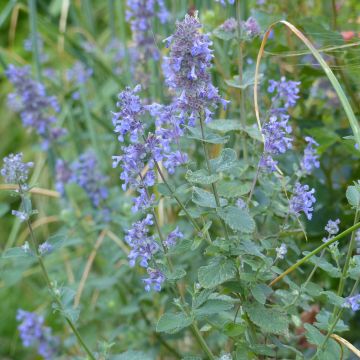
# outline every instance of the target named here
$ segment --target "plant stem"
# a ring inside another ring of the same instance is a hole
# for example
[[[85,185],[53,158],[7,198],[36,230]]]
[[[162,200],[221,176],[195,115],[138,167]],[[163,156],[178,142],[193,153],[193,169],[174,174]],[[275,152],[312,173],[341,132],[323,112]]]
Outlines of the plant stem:
[[[31,43],[32,49],[33,59],[35,62],[35,69],[36,77],[39,82],[41,82],[41,66],[39,50],[38,46],[37,21],[37,17],[36,0],[28,0],[29,13],[30,21],[30,29]]]
[[[196,338],[199,344],[203,350],[208,356],[212,360],[216,360],[210,349],[206,343],[199,330],[194,320],[191,326],[193,330],[194,335]],[[155,226],[159,235],[160,240],[165,256],[168,265],[171,271],[173,270],[173,266],[170,259],[167,255],[167,249],[164,243],[164,238],[155,212],[152,208],[152,213],[154,218]],[[181,289],[177,282],[177,287],[173,289],[175,295],[177,290],[184,305],[186,308],[186,303]],[[149,200],[151,199],[150,195],[146,187],[144,186],[145,191],[147,196]],[[139,176],[143,184],[143,178],[140,172]],[[188,312],[184,310],[189,317],[190,315]]]
[[[167,181],[158,163],[155,160],[155,165],[158,172],[162,180],[168,189],[171,194],[172,197],[176,200],[178,204],[184,212],[185,214],[191,222],[194,227],[196,231],[201,232],[201,229],[194,219],[188,211],[185,206],[179,198],[175,193],[173,189]]]
[[[349,268],[350,262],[352,255],[355,243],[355,231],[353,231],[351,235],[351,237],[346,257],[345,262],[342,273],[339,283],[337,294],[337,295],[341,297],[343,293],[348,270]],[[358,207],[355,214],[354,224],[356,224],[359,220],[360,215],[359,211],[359,207]],[[335,316],[335,314],[338,310],[338,306],[334,306],[333,316]]]
[[[30,235],[30,237],[35,253],[37,259],[43,275],[47,286],[59,307],[66,321],[73,331],[77,339],[81,345],[84,350],[90,358],[92,360],[96,360],[95,356],[92,353],[84,341],[81,335],[77,329],[75,325],[69,317],[65,315],[63,305],[58,295],[57,295],[46,268],[41,255],[38,248],[38,243],[34,234],[31,223],[29,219],[26,221]],[[19,192],[23,202],[25,195],[20,183],[19,185]]]
[[[323,342],[318,349],[323,350],[326,344],[326,343],[332,334],[341,316],[345,309],[343,307],[338,313],[335,318],[325,338]],[[358,278],[355,283],[350,293],[349,297],[353,296],[360,282],[360,278]]]
[[[241,0],[236,0],[236,12],[238,32],[239,43],[238,54],[238,71],[239,81],[240,85],[243,85],[243,49],[244,43],[241,39],[241,32],[242,34],[241,25]],[[241,87],[240,92],[240,121],[243,128],[245,129],[246,125],[246,116],[245,93],[245,89]],[[248,159],[248,154],[245,136],[243,134],[244,138],[242,144],[244,160],[247,161]]]
[[[202,139],[202,143],[204,154],[205,159],[209,175],[211,175],[212,171],[210,163],[209,156],[207,148],[205,141],[205,137],[204,126],[203,117],[204,116],[200,115],[200,124]],[[217,207],[220,207],[220,202],[217,190],[216,184],[212,183],[211,185],[213,194],[214,194],[215,200]],[[227,228],[225,223],[223,219],[220,218],[220,220],[224,230],[225,236],[226,241],[229,242],[229,237]]]
[[[115,11],[114,0],[108,0],[108,6],[109,24],[110,30],[112,39],[115,39],[116,35],[115,28]]]
[[[351,233],[357,229],[360,228],[360,222],[357,223],[328,241],[317,248],[311,252],[291,266],[276,278],[270,282],[269,286],[272,286],[276,283],[282,279],[287,275],[295,270],[313,256],[333,243],[341,239],[347,235]]]
[[[201,347],[204,351],[209,359],[211,360],[215,360],[215,356],[212,353],[210,348],[209,348],[197,326],[194,322],[192,325],[192,328],[194,335],[198,341]]]

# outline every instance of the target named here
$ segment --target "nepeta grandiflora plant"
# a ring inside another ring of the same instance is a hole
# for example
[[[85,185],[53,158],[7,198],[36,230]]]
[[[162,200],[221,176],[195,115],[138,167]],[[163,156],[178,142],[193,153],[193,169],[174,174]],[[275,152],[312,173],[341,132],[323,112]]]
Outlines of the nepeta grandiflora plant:
[[[81,44],[87,59],[75,62],[63,75],[68,92],[56,99],[40,80],[34,80],[29,67],[8,66],[5,74],[15,89],[8,98],[11,108],[20,114],[24,126],[40,136],[40,148],[48,152],[50,172],[61,208],[57,221],[62,222],[56,235],[40,243],[35,229],[32,193],[43,195],[47,192],[29,185],[29,175],[35,164],[24,161],[21,153],[4,157],[1,175],[20,202],[19,208],[12,211],[29,233],[24,242],[4,252],[4,259],[18,258],[38,268],[43,276],[50,309],[61,315],[72,331],[57,331],[60,325],[51,329],[42,309],[30,303],[17,309],[18,331],[22,344],[47,360],[64,357],[80,358],[80,352],[92,359],[260,359],[269,358],[292,359],[341,359],[340,334],[348,329],[344,313],[359,310],[360,240],[359,219],[360,185],[356,183],[348,187],[346,213],[326,218],[314,241],[306,243],[308,225],[318,221],[317,214],[322,206],[318,179],[321,175],[324,140],[317,134],[298,126],[300,106],[306,90],[301,81],[289,74],[272,77],[265,70],[261,85],[263,102],[253,104],[261,109],[262,116],[256,127],[250,96],[254,75],[251,47],[264,37],[255,15],[245,19],[241,17],[240,1],[217,1],[223,6],[236,5],[236,18],[230,18],[211,33],[206,33],[196,12],[176,22],[174,33],[157,46],[153,24],[170,27],[174,18],[162,0],[128,0],[126,17],[132,34],[132,46],[118,42],[113,33],[105,48],[114,74],[136,80],[135,84],[118,81],[123,86],[114,109],[112,123],[118,141],[109,141],[113,135],[98,132],[99,108],[91,104],[99,99],[90,98],[92,84],[98,81],[96,45],[88,42]],[[234,60],[228,74],[237,73],[231,80],[214,76],[224,59],[219,55],[224,48]],[[116,148],[112,171],[108,171],[104,159]],[[42,43],[36,40],[41,64],[47,59]],[[82,120],[68,124],[66,116],[73,111]],[[64,268],[55,261],[63,258],[69,281],[62,275]],[[120,175],[120,180],[111,188],[111,176]],[[346,227],[349,216],[354,216],[354,226]],[[73,153],[63,145],[75,142]],[[34,49],[33,41],[26,41],[26,49]],[[102,245],[109,237],[114,243]],[[230,90],[223,96],[225,84]],[[322,271],[326,281],[318,276]]]

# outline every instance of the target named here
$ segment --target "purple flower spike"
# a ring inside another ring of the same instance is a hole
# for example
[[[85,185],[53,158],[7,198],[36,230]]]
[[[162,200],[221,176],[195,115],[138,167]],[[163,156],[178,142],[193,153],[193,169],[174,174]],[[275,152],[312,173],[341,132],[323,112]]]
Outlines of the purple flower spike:
[[[308,185],[302,185],[298,182],[297,182],[294,189],[292,198],[290,200],[290,211],[298,216],[300,212],[304,212],[308,220],[311,220],[312,216],[313,209],[313,205],[316,201],[316,199],[313,195],[316,189],[310,189]]]
[[[149,277],[142,280],[145,284],[145,289],[148,293],[152,288],[155,291],[160,292],[162,284],[165,280],[165,276],[164,275],[160,270],[156,269],[148,268],[147,270]]]
[[[347,308],[351,308],[354,312],[358,311],[360,308],[360,294],[350,297],[347,297],[344,302],[343,307]]]
[[[307,174],[311,174],[314,168],[319,168],[320,164],[318,159],[319,157],[316,152],[315,146],[316,147],[320,145],[312,138],[310,137],[305,137],[306,142],[308,143],[304,151],[304,155],[302,160],[301,163],[301,169]]]

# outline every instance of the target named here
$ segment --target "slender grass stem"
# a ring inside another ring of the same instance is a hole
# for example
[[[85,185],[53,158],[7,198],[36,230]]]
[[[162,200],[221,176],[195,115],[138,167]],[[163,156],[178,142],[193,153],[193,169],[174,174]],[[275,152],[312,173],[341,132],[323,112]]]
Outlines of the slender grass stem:
[[[33,59],[35,63],[35,71],[37,80],[40,82],[42,77],[41,74],[41,66],[39,49],[38,45],[39,45],[37,30],[37,13],[36,0],[28,0],[29,13],[30,29],[31,43],[32,49]]]
[[[26,221],[30,235],[31,242],[34,249],[37,260],[44,278],[47,286],[54,299],[58,306],[66,321],[74,333],[78,341],[84,350],[91,360],[96,360],[95,356],[94,356],[89,348],[86,344],[71,318],[65,315],[63,305],[60,298],[56,293],[56,289],[54,287],[46,268],[41,255],[39,251],[38,244],[37,240],[33,231],[31,223],[29,219]],[[22,201],[24,201],[25,194],[20,183],[19,186],[19,193],[21,197]]]
[[[209,175],[210,173],[211,175],[212,171],[209,156],[206,144],[204,140],[205,140],[204,124],[202,115],[200,115],[200,124],[202,139],[202,143],[204,154],[205,159]],[[220,201],[215,182],[211,184],[213,195],[214,193],[215,200],[217,207],[220,207]],[[225,223],[223,219],[220,219],[221,223],[223,227],[226,241],[229,242],[229,237],[227,228]]]
[[[236,0],[236,12],[238,32],[239,43],[238,48],[238,70],[239,82],[241,86],[243,83],[243,59],[244,61],[243,50],[244,43],[241,39],[241,32],[242,34],[241,25],[241,0]],[[243,87],[240,91],[240,121],[243,128],[245,129],[246,125],[246,117],[245,90]],[[248,154],[246,141],[245,136],[247,135],[243,135],[244,137],[242,143],[243,155],[246,162],[248,159]]]
[[[273,285],[281,280],[287,275],[295,270],[300,266],[306,262],[313,256],[320,252],[322,250],[329,246],[333,243],[343,238],[357,229],[360,228],[360,222],[359,222],[349,228],[336,236],[327,242],[323,244],[311,252],[291,266],[276,278],[270,282],[269,286],[273,286]]]

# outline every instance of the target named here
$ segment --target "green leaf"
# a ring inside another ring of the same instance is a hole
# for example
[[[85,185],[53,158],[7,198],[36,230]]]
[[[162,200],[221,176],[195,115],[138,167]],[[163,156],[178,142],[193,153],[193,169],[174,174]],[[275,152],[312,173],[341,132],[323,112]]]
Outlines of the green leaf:
[[[165,332],[171,334],[172,334],[176,333],[192,324],[192,319],[189,317],[182,313],[164,313],[159,320],[156,327],[156,331],[159,332]]]
[[[2,258],[14,258],[25,257],[29,257],[32,255],[27,252],[26,253],[22,247],[13,247],[15,248],[10,248],[4,251],[2,255]]]
[[[330,291],[323,291],[319,294],[324,295],[325,295],[328,301],[326,302],[339,307],[342,307],[344,303],[344,298],[341,297],[335,294],[334,292]]]
[[[258,284],[251,288],[251,292],[254,297],[259,303],[264,304],[265,304],[267,297],[272,294],[273,290],[268,286],[264,284]]]
[[[9,211],[10,207],[7,203],[5,203],[1,202],[0,205],[0,217],[2,217]]]
[[[123,353],[117,355],[113,355],[111,358],[111,360],[153,360],[153,356],[150,355],[144,352],[140,351],[139,351],[130,350]]]
[[[228,225],[235,231],[246,233],[252,233],[255,229],[255,222],[246,209],[242,209],[238,207],[233,206],[229,206],[224,208],[217,208],[217,213],[225,222]]]
[[[317,358],[320,360],[337,360],[341,358],[340,353],[340,348],[338,344],[332,339],[328,339],[324,350],[319,353]],[[325,338],[325,337],[317,328],[307,323],[303,327],[307,330],[305,335],[309,343],[313,344],[317,346],[321,346]]]
[[[240,324],[232,322],[225,324],[224,329],[225,334],[228,336],[232,337],[236,337],[241,335],[245,333],[246,328],[245,324],[242,323]]]
[[[65,234],[59,234],[52,236],[49,239],[48,237],[47,243],[52,246],[52,251],[54,251],[60,248],[65,244],[66,236]]]
[[[198,279],[201,286],[205,288],[213,288],[235,277],[237,273],[237,268],[232,260],[224,258],[218,258],[208,265],[200,267],[198,271]]]
[[[244,195],[250,192],[251,188],[251,183],[249,182],[241,183],[238,181],[229,181],[231,182],[221,181],[217,186],[219,196],[222,196],[226,198],[236,198]]]
[[[233,304],[227,301],[225,301],[218,299],[210,299],[205,302],[202,306],[194,310],[194,314],[196,318],[214,314],[219,314],[224,311],[227,311],[233,308]]]
[[[312,128],[307,131],[319,144],[317,151],[320,155],[326,151],[330,146],[337,142],[341,140],[341,138],[333,131],[329,129],[325,129],[321,127],[317,128]]]
[[[349,275],[352,279],[357,280],[360,276],[360,255],[354,255],[351,260],[349,270]]]
[[[203,207],[216,208],[217,206],[215,198],[213,194],[200,188],[194,187],[192,197],[192,201],[196,204]],[[227,200],[222,198],[219,199],[220,202],[220,206],[226,206],[227,204]]]
[[[180,266],[176,266],[171,272],[167,271],[165,273],[166,279],[169,280],[178,280],[186,276],[186,271],[182,268]]]
[[[195,171],[188,170],[185,176],[186,180],[192,183],[195,183],[204,185],[208,185],[214,183],[220,179],[220,175],[218,174],[213,174],[209,175],[207,171],[206,171],[202,169],[201,170]]]
[[[212,170],[216,172],[223,172],[228,170],[236,166],[237,164],[237,155],[235,151],[232,149],[227,148],[223,149],[219,157],[210,160],[210,165]]]
[[[220,39],[227,41],[234,39],[237,37],[237,32],[235,31],[224,31],[219,25],[213,32],[214,36],[215,36]]]
[[[317,323],[314,323],[318,329],[326,331],[329,331],[332,323],[331,316],[332,318],[332,314],[324,309],[322,309],[316,316]],[[348,331],[349,327],[343,322],[340,318],[333,330],[335,332],[341,332]]]
[[[278,334],[287,335],[288,331],[289,320],[286,315],[286,314],[277,309],[271,308],[266,308],[262,305],[258,303],[250,304],[245,306],[245,310],[248,315],[250,319],[253,323],[261,328],[264,332]]]
[[[314,256],[309,259],[309,260],[312,264],[316,265],[323,270],[330,276],[336,278],[340,278],[341,276],[341,272],[338,268],[334,266],[325,259],[323,257],[315,256]],[[308,253],[309,252],[304,252],[304,255],[307,255]]]
[[[359,192],[357,187],[355,186],[348,186],[348,187],[346,191],[346,196],[349,203],[353,208],[357,208],[359,206],[360,202],[360,192]]]
[[[214,120],[208,124],[209,129],[215,130],[226,133],[226,132],[235,131],[242,131],[243,129],[242,124],[241,126],[240,120],[224,119],[216,119],[218,120]]]
[[[203,142],[215,144],[224,144],[228,142],[229,138],[229,136],[221,136],[215,133],[214,133],[208,131],[204,131],[204,139],[202,136],[201,130],[197,128],[194,128],[188,127],[189,132],[192,134],[188,136],[188,138],[202,141]]]
[[[254,85],[254,71],[246,71],[243,76],[242,82],[240,82],[240,79],[238,75],[234,75],[232,79],[225,79],[225,82],[228,86],[240,89],[245,89],[250,86]],[[263,74],[259,74],[259,79],[260,81],[263,76]]]

